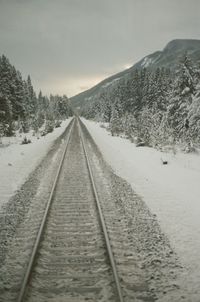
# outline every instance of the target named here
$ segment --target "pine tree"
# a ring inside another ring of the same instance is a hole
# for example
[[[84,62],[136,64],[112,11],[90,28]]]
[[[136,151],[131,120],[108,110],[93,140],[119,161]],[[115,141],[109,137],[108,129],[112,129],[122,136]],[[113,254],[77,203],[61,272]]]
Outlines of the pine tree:
[[[2,93],[0,93],[0,116],[1,132],[2,136],[4,135],[8,136],[12,136],[13,134],[13,128],[12,113],[12,109],[11,104],[8,98],[2,95]]]
[[[14,120],[24,120],[26,116],[25,100],[24,91],[24,87],[22,77],[19,71],[16,71],[14,67],[13,72],[13,87],[12,100],[13,116]]]
[[[130,81],[130,85],[129,83],[130,89],[130,95],[129,97],[127,111],[130,112],[134,114],[134,116],[137,116],[139,109],[140,111],[141,105],[141,101],[142,97],[141,94],[140,79],[140,75],[138,70],[136,70],[133,75]]]
[[[192,102],[193,94],[195,91],[194,82],[193,75],[194,77],[193,71],[193,67],[191,62],[187,56],[185,55],[182,59],[178,70],[176,76],[172,92],[170,96],[168,110],[168,122],[170,126],[174,131],[174,135],[176,139],[183,138],[183,139],[188,136],[189,129],[187,128],[188,114],[189,108]]]
[[[192,104],[190,105],[189,110],[188,116],[190,128],[190,138],[195,142],[200,142],[200,80],[199,83],[196,88],[197,90],[193,98]]]
[[[110,130],[112,135],[118,135],[122,132],[123,128],[122,130],[122,125],[120,119],[118,110],[114,107],[113,107],[111,115],[110,126]]]
[[[133,114],[126,112],[122,120],[123,129],[123,133],[124,131],[125,136],[133,142],[135,137],[137,137],[138,133],[138,124],[136,119],[133,115]]]
[[[26,85],[28,86],[26,87],[28,99],[28,111],[31,117],[34,117],[34,113],[36,112],[38,104],[37,101],[36,95],[33,88],[30,76],[29,74],[27,80]]]

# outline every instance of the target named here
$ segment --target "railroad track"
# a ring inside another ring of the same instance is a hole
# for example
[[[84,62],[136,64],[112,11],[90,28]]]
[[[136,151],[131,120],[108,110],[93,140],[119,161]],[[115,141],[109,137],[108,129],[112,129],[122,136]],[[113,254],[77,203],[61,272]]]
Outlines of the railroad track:
[[[91,168],[90,161],[84,141],[84,139],[78,118],[75,118],[69,133],[66,145],[46,208],[22,284],[17,302],[64,301],[76,302],[89,301],[124,301],[116,267],[110,243]]]

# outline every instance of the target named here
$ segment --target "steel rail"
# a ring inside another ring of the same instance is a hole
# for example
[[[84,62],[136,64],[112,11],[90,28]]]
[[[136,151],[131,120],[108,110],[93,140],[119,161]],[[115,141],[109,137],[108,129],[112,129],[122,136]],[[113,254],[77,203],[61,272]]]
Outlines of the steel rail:
[[[108,233],[104,217],[100,203],[96,187],[92,170],[90,161],[85,144],[82,129],[81,131],[80,120],[78,117],[78,122],[81,140],[85,155],[88,169],[94,195],[96,202],[97,207],[104,236],[108,253],[110,262],[112,269],[115,282],[119,299],[120,302],[124,302],[122,291],[121,287],[114,257],[112,250]]]
[[[32,270],[41,239],[41,238],[43,234],[47,218],[52,202],[54,194],[58,181],[62,167],[66,153],[69,143],[72,131],[74,125],[75,117],[72,122],[71,121],[68,127],[72,127],[70,128],[67,140],[62,156],[56,175],[47,204],[45,210],[36,239],[33,248],[32,252],[23,280],[22,285],[20,289],[19,295],[17,299],[17,302],[23,302],[24,297],[26,292],[26,288],[31,275]]]

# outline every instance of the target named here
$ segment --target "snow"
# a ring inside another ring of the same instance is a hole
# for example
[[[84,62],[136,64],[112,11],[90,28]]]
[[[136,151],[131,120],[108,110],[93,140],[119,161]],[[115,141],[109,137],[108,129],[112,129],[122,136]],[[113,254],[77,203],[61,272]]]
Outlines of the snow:
[[[160,59],[161,55],[156,56],[158,57],[152,58],[148,56],[146,57],[142,60],[141,66],[144,68],[148,67]]]
[[[190,88],[189,87],[185,87],[181,94],[182,95],[184,95],[190,92]]]
[[[36,167],[40,163],[41,159],[45,156],[52,145],[56,138],[62,134],[69,123],[71,119],[66,119],[68,120],[62,122],[61,127],[57,128],[51,133],[37,139],[37,137],[31,135],[30,133],[25,135],[8,138],[2,138],[3,145],[0,145],[0,207],[7,202],[17,189],[19,189],[26,180],[28,176]],[[21,145],[21,142],[25,136],[29,139],[30,138],[32,143],[24,145]]]
[[[147,67],[151,64],[152,64],[152,59],[148,57],[146,57],[143,59],[143,63],[142,61],[141,66],[144,67],[142,68]]]
[[[144,147],[137,147],[127,139],[118,137],[112,137],[106,129],[101,127],[97,123],[83,119],[83,121],[100,149],[106,160],[117,174],[128,181],[132,187],[144,200],[151,211],[156,215],[162,229],[168,237],[172,245],[186,270],[187,274],[182,281],[184,286],[186,286],[191,293],[191,301],[199,301],[200,293],[199,282],[200,284],[200,157],[198,154],[168,153],[163,153],[152,148]],[[163,165],[161,159],[169,161],[167,165]]]

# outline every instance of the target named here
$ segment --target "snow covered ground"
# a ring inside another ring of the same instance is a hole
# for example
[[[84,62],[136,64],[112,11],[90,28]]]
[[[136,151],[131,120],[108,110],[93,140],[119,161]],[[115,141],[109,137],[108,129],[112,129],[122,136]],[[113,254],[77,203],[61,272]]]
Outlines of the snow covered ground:
[[[30,134],[19,136],[8,138],[3,138],[3,145],[0,145],[0,207],[9,200],[16,190],[20,188],[21,186],[27,179],[29,174],[34,170],[41,160],[47,153],[56,138],[62,134],[66,127],[69,123],[71,119],[67,119],[66,121],[63,121],[61,127],[54,129],[54,131],[38,139]],[[31,139],[32,143],[24,145],[21,144],[21,142],[25,136]]]
[[[117,174],[127,180],[135,191],[142,197],[152,212],[156,215],[162,229],[167,235],[172,245],[179,256],[182,263],[186,270],[186,275],[184,276],[183,285],[188,287],[191,294],[191,301],[200,301],[200,290],[199,286],[200,282],[200,155],[179,153],[175,154],[169,153],[164,154],[152,148],[144,147],[137,147],[127,139],[117,137],[113,137],[103,128],[101,128],[99,124],[82,119],[104,156],[106,160]],[[167,165],[162,165],[161,158],[168,161]]]

